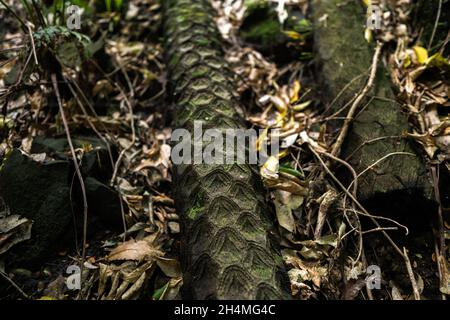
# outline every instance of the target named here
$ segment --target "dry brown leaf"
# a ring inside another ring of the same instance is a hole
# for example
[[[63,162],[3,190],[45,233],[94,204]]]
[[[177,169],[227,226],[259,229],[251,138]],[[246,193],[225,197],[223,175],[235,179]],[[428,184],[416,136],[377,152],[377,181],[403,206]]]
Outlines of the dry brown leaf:
[[[173,278],[177,278],[182,276],[181,267],[178,260],[165,258],[163,257],[158,257],[157,262],[157,264],[166,276]]]
[[[18,215],[12,215],[0,218],[0,254],[4,253],[17,243],[27,240],[31,238],[31,233],[32,221]]]
[[[296,195],[282,190],[274,190],[273,194],[275,198],[274,201],[276,212],[277,219],[281,227],[282,227],[292,233],[295,231],[295,222],[294,217],[292,211],[299,208],[303,202],[303,196]]]
[[[133,170],[136,172],[146,168],[159,168],[164,178],[167,178],[168,170],[170,166],[170,160],[171,148],[168,144],[164,144],[159,147],[158,151],[150,157],[141,161],[141,163]]]
[[[392,286],[391,295],[393,300],[404,300],[402,295],[398,287],[393,284],[390,286]]]
[[[110,252],[108,259],[109,261],[120,260],[135,260],[139,261],[144,260],[151,260],[164,255],[163,252],[149,245],[147,241],[142,240],[138,241],[132,240],[123,243]]]

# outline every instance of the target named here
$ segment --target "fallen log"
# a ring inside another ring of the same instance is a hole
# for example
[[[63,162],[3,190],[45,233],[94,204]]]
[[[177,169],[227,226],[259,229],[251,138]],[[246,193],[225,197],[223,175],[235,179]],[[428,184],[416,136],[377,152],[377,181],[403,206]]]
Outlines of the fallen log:
[[[396,97],[392,89],[387,72],[380,59],[373,85],[359,105],[359,107],[352,120],[351,126],[341,150],[340,157],[347,160],[360,176],[358,180],[358,198],[364,202],[369,202],[375,205],[399,203],[404,206],[408,202],[414,209],[414,204],[426,204],[432,197],[432,189],[427,170],[421,156],[416,154],[410,141],[403,138],[403,134],[408,128],[407,116],[402,113],[401,107],[396,101]],[[323,100],[329,108],[327,114],[336,117],[345,117],[354,99],[363,89],[367,83],[374,53],[374,45],[367,42],[364,37],[365,21],[365,8],[357,1],[346,1],[332,0],[324,1],[314,0],[312,4],[313,14],[317,73],[323,89]],[[343,121],[332,121],[332,130],[338,131]]]
[[[177,209],[182,219],[181,261],[184,275],[183,297],[193,299],[274,299],[289,298],[287,278],[280,252],[271,239],[271,222],[265,202],[264,192],[256,170],[250,164],[223,164],[187,163],[174,165]],[[171,97],[176,107],[176,128],[186,128],[191,134],[196,121],[202,121],[204,128],[227,129],[245,128],[240,115],[231,74],[223,57],[220,45],[220,38],[214,22],[212,9],[207,0],[164,0],[164,37]],[[189,141],[194,148],[198,141]]]

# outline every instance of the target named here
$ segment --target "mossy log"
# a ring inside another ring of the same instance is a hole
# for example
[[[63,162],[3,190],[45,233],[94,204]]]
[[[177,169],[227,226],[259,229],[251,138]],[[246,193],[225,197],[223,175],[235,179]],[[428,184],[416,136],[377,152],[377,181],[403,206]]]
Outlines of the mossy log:
[[[270,239],[271,220],[269,216],[261,182],[255,169],[248,164],[197,164],[175,165],[174,169],[177,209],[182,219],[181,261],[184,273],[184,297],[192,299],[274,299],[289,298],[287,277],[279,250]],[[194,121],[202,121],[204,128],[229,129],[244,128],[238,101],[235,96],[236,89],[232,83],[233,77],[224,59],[220,44],[220,38],[213,19],[214,12],[207,0],[164,0],[164,38],[169,81],[171,89],[170,95],[176,107],[176,128],[184,128],[192,132]]]
[[[411,143],[402,137],[404,132],[408,130],[407,116],[403,113],[392,89],[387,70],[382,66],[384,62],[380,60],[374,84],[354,118],[342,149],[341,158],[348,159],[358,174],[371,167],[358,178],[358,198],[363,201],[372,201],[376,199],[384,201],[399,201],[401,195],[407,195],[411,202],[420,201],[432,198],[432,189],[426,168],[421,156],[416,154]],[[314,0],[312,5],[313,11],[317,74],[322,85],[324,102],[330,107],[329,114],[333,114],[348,104],[339,117],[345,117],[352,101],[367,83],[375,47],[364,39],[365,19],[365,7],[357,1],[330,0],[324,1]],[[387,155],[398,152],[407,152],[415,155]],[[335,129],[341,127],[343,122],[337,121]],[[388,157],[375,165],[373,164],[384,157]]]

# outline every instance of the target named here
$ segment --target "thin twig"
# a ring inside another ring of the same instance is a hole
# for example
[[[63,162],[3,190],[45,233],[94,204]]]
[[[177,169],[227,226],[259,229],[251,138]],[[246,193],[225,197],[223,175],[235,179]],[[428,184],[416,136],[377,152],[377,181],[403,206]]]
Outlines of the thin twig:
[[[355,77],[348,83],[344,86],[336,96],[330,103],[326,110],[331,109],[336,102],[349,87],[355,82],[365,75],[365,74],[366,71],[361,74]],[[345,105],[335,112],[329,117],[326,118],[333,118],[342,112],[349,104],[349,103],[346,103]],[[350,103],[353,101],[353,99],[352,99],[351,98]]]
[[[401,224],[395,220],[391,219],[386,217],[373,215],[371,214],[367,214],[363,212],[356,210],[356,211],[352,209],[352,211],[356,212],[357,214],[376,219],[380,220],[384,220],[392,223],[400,227],[405,229],[408,234],[409,230],[406,226]],[[342,209],[345,211],[350,211],[350,209],[344,208]]]
[[[366,209],[361,204],[345,187],[340,181],[331,171],[323,160],[317,152],[313,147],[313,146],[308,143],[309,147],[312,152],[316,157],[327,172],[332,178],[347,195],[362,211],[368,215],[370,215]],[[403,256],[403,252],[402,251],[387,233],[383,230],[381,231],[386,238],[400,255]],[[371,220],[376,226],[381,228],[381,227],[378,222],[374,218],[370,218]]]
[[[435,246],[434,244],[436,260],[438,269],[439,280],[440,282],[438,283],[442,284],[443,282],[443,274],[444,270],[442,270],[440,255],[437,242],[435,238]],[[442,293],[442,300],[446,300],[446,294]],[[442,259],[443,260],[445,261],[446,260]]]
[[[376,161],[370,165],[365,169],[358,174],[356,178],[357,179],[365,173],[371,169],[379,163],[383,161],[389,157],[395,155],[404,155],[415,156],[414,154],[406,152],[393,152],[384,156]],[[352,185],[352,184],[358,182],[355,180],[353,180],[349,185],[348,190]],[[406,235],[408,235],[409,231],[407,227],[406,226],[402,226],[406,229]]]
[[[30,53],[27,58],[23,68],[21,70],[18,79],[14,85],[13,88],[17,88],[20,84],[22,81],[23,77],[25,73],[25,71],[29,64],[32,56],[32,53]]]
[[[362,236],[362,229],[358,213],[355,208],[352,202],[352,209],[351,209],[354,213],[357,225],[353,230],[358,230],[359,237],[358,246],[358,253],[355,261],[358,261],[364,250],[364,240]],[[354,183],[352,193],[356,199],[357,193],[357,176],[356,172],[352,166],[347,162],[324,151],[323,154],[335,161],[340,163],[347,167],[352,174]],[[344,209],[344,216],[347,220],[349,224],[353,227],[346,213],[347,209]],[[344,194],[343,202],[345,207],[347,201],[346,194]],[[349,190],[351,186],[347,187],[347,191]]]
[[[370,90],[374,82],[379,58],[383,44],[380,42],[378,42],[374,53],[372,62],[370,75],[366,85],[354,101],[347,115],[342,128],[340,132],[336,142],[333,147],[331,154],[335,156],[339,156],[340,150],[344,140],[347,134],[350,124],[353,119],[353,117],[357,110],[362,100]]]
[[[420,295],[417,284],[416,280],[415,280],[410,261],[405,248],[404,247],[402,251],[376,220],[372,217],[370,217],[371,221],[375,224],[385,237],[391,244],[394,248],[404,259],[413,288],[416,300],[420,300]],[[367,211],[353,195],[344,187],[340,181],[331,171],[315,149],[314,149],[309,140],[303,141],[307,143],[311,151],[319,161],[320,163],[332,178],[346,194],[347,196],[351,198],[354,202],[365,214],[370,215]]]
[[[23,31],[26,31],[27,29],[26,25],[22,19],[18,16],[16,12],[9,7],[3,0],[0,0],[0,2],[6,9],[8,11],[18,20],[21,25],[22,25]]]
[[[8,281],[22,296],[26,299],[30,299],[30,297],[14,282],[7,274],[0,270],[0,275],[2,275],[6,281]]]
[[[78,93],[84,101],[89,108],[93,115],[98,121],[103,130],[110,136],[108,137],[112,137],[113,135],[110,131],[101,120],[99,116],[94,107],[78,84],[77,81],[72,81],[70,78],[66,77],[65,79],[74,86]]]
[[[427,49],[430,50],[431,47],[436,33],[440,17],[442,8],[442,0],[439,0],[439,3],[438,10],[434,26],[432,34],[430,39],[428,45]]]
[[[130,124],[132,132],[132,140],[130,144],[120,152],[119,156],[114,166],[113,173],[112,177],[110,181],[110,186],[114,188],[120,164],[126,152],[135,144],[136,140],[136,132],[134,118],[133,107],[127,96],[121,86],[119,85],[110,78],[94,60],[93,63],[98,69],[108,80],[112,82],[119,91],[124,98],[124,100],[128,107],[130,120]],[[122,214],[122,219],[124,230],[124,242],[127,232],[126,217],[125,217],[122,194],[119,186],[117,189],[119,193],[119,197],[121,210]],[[132,99],[134,94],[134,91],[132,91]],[[122,69],[120,65],[118,66]],[[131,84],[128,82],[129,86]]]
[[[435,199],[438,205],[438,226],[439,230],[437,232],[439,237],[435,237],[435,246],[436,262],[438,267],[439,279],[441,285],[443,281],[441,266],[440,261],[441,259],[446,260],[446,247],[444,233],[444,221],[442,213],[442,205],[440,196],[439,181],[440,177],[439,176],[439,170],[435,166],[431,166],[432,179],[433,183]],[[446,301],[446,296],[442,294],[442,299]]]
[[[94,132],[104,143],[107,149],[109,158],[111,163],[111,168],[115,167],[114,166],[114,162],[111,149],[109,143],[105,137],[101,134],[95,126],[90,119],[90,117],[87,111],[72,85],[66,77],[64,77],[64,79],[69,88],[77,103],[80,108],[85,116],[88,123],[91,128]]]
[[[438,211],[437,209],[438,217],[438,223],[439,231],[438,229],[439,237],[439,248],[441,255],[445,258],[446,253],[446,249],[444,233],[444,221],[442,213],[442,205],[440,197],[439,180],[439,172],[435,166],[432,166],[431,169],[433,183],[435,200],[438,205]]]
[[[404,260],[405,258],[408,273],[411,283],[412,286],[415,299],[416,300],[421,300],[419,289],[413,272],[410,260],[407,253],[406,248],[403,248],[404,256]]]
[[[67,138],[76,172],[79,180],[82,193],[83,201],[83,236],[82,259],[80,277],[82,278],[86,253],[87,231],[88,205],[85,187],[84,182],[78,162],[70,133],[68,123],[64,111],[62,103],[58,86],[56,74],[52,73],[51,77],[57,100],[61,117],[66,133]]]
[[[358,176],[354,168],[346,161],[334,156],[334,155],[331,154],[326,152],[319,152],[322,154],[332,159],[333,160],[338,162],[348,168],[354,178],[353,181],[355,181],[354,185],[353,183],[353,195],[356,196],[357,188],[358,187],[357,182],[357,178]]]
[[[379,137],[365,141],[362,143],[351,152],[345,159],[345,161],[349,161],[356,152],[366,145],[382,140],[387,139],[396,139],[401,138],[401,136],[395,135],[393,136],[385,136]]]
[[[439,51],[439,52],[442,56],[447,45],[450,40],[450,29],[447,34],[446,38],[441,46],[440,50]]]
[[[398,230],[398,228],[396,227],[376,227],[378,228],[369,229],[371,230],[366,230],[361,232],[362,234],[366,234],[370,233],[377,232],[385,230],[394,231]]]
[[[27,24],[28,31],[29,33],[30,39],[32,46],[32,50],[35,61],[36,66],[37,65],[39,64],[38,61],[36,51],[34,40],[31,28],[29,24]]]
[[[134,144],[136,140],[136,135],[134,119],[133,107],[127,96],[121,86],[119,85],[110,78],[95,61],[91,61],[104,76],[108,78],[120,92],[123,97],[126,104],[129,110],[130,122],[132,133],[132,140],[129,146],[128,146],[120,152],[119,156],[114,166],[113,175],[110,181],[110,186],[114,186],[118,172],[118,169],[126,151],[128,151]],[[119,64],[119,68],[123,69],[122,68]]]

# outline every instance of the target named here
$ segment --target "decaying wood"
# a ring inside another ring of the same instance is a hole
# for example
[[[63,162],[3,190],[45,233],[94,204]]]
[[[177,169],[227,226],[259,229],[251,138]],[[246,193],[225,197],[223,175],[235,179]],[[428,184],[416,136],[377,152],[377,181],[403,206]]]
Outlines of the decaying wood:
[[[432,190],[425,164],[420,155],[416,154],[410,142],[403,138],[403,134],[408,128],[407,116],[402,112],[401,107],[397,102],[383,63],[379,61],[372,87],[358,105],[341,151],[340,156],[351,164],[360,175],[358,181],[358,198],[363,201],[381,196],[384,201],[401,193],[418,195],[425,201],[431,198]],[[367,42],[364,37],[365,21],[365,8],[356,1],[345,2],[333,0],[331,1],[313,1],[313,13],[315,29],[316,62],[323,86],[324,101],[329,107],[328,113],[331,118],[345,118],[349,109],[367,85],[374,53],[374,45]],[[342,121],[337,120],[332,122],[336,125],[336,134],[342,125]]]

